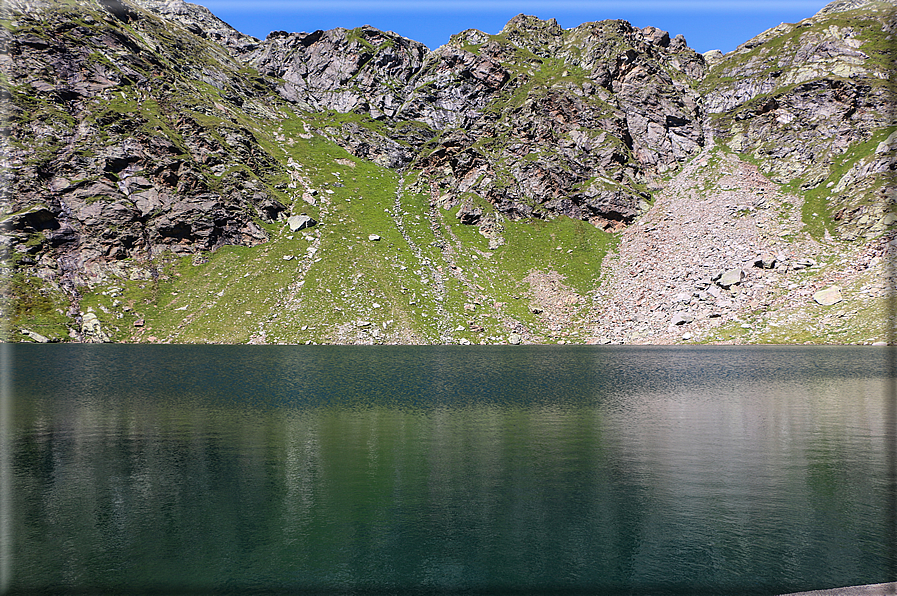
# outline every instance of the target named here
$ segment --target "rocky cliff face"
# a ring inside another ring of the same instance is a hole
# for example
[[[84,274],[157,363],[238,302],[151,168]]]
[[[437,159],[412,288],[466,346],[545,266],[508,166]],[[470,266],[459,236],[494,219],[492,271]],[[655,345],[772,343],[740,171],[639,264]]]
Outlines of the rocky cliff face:
[[[893,2],[838,2],[828,5],[816,15],[797,24],[783,24],[751,39],[714,66],[699,86],[716,139],[734,151],[752,156],[775,182],[789,184],[802,191],[812,191],[810,205],[827,229],[846,238],[879,234],[887,227],[885,220],[893,210],[894,169],[892,139],[880,146],[860,148],[878,133],[895,124],[895,97],[892,77],[895,70],[894,41],[897,24]]]
[[[552,244],[569,217],[610,233],[623,229],[643,214],[685,164],[723,150],[751,162],[785,193],[801,199],[780,199],[814,242],[876,241],[897,222],[894,189],[896,135],[893,92],[895,4],[871,0],[838,0],[803,22],[770,29],[726,55],[695,53],[682,37],[612,19],[564,30],[555,22],[519,14],[496,35],[467,29],[433,52],[417,42],[369,27],[302,33],[272,32],[264,41],[239,33],[203,7],[177,0],[14,0],[4,3],[0,36],[5,114],[3,238],[8,260],[5,300],[14,327],[47,325],[47,336],[91,339],[96,315],[83,311],[86,297],[113,278],[157,285],[176,276],[166,265],[187,257],[200,268],[223,246],[259,247],[266,254],[279,244],[287,216],[303,214],[330,225],[379,221],[362,202],[379,193],[399,245],[419,264],[396,265],[402,296],[425,277],[432,286],[423,298],[447,321],[457,307],[463,330],[489,328],[471,314],[491,302],[494,320],[525,340],[542,341],[553,324],[540,319],[541,306],[508,314],[503,291],[490,294],[475,278],[499,275],[474,256],[507,255],[503,267],[534,288],[559,287],[553,275],[567,266],[572,277],[584,273],[577,264],[561,264],[559,253],[525,266],[513,255],[532,254],[542,237],[522,232],[537,224]],[[279,292],[301,310],[306,277],[343,253],[325,249],[318,231],[300,273]],[[452,329],[445,323],[426,333],[383,337],[385,341],[452,341]],[[363,162],[374,168],[365,188],[356,177]],[[579,293],[601,284],[596,268]],[[464,298],[450,308],[452,282]],[[340,278],[336,283],[348,295],[357,285]],[[345,319],[346,306],[333,306],[335,321]],[[338,145],[348,154],[324,164]],[[579,231],[579,242],[592,247],[591,234]],[[600,263],[604,248],[581,262]],[[695,201],[693,189],[674,200]],[[132,317],[132,307],[108,316]],[[467,267],[459,258],[472,250]],[[414,232],[417,220],[430,226]]]
[[[695,154],[704,143],[697,97],[689,85],[703,76],[704,61],[679,38],[671,41],[666,33],[655,29],[641,31],[620,20],[586,24],[566,32],[554,22],[519,15],[494,37],[473,29],[457,35],[446,45],[430,53],[421,44],[367,27],[302,33],[275,32],[239,58],[278,82],[275,89],[286,100],[309,109],[358,114],[363,122],[382,121],[391,131],[373,136],[370,128],[347,124],[333,137],[361,157],[376,158],[395,168],[412,163],[421,168],[440,203],[448,207],[465,204],[467,214],[484,209],[512,217],[547,217],[562,214],[608,225],[632,220],[652,178]],[[403,134],[401,130],[406,123],[415,123],[414,135]]]
[[[26,10],[26,5],[5,3],[14,27],[0,29],[5,50],[3,69],[9,100],[7,114],[7,156],[15,174],[8,179],[5,223],[13,249],[27,262],[38,259],[51,268],[60,254],[66,271],[85,271],[91,262],[147,257],[166,250],[181,254],[213,249],[226,243],[255,244],[267,238],[255,220],[270,220],[285,208],[268,191],[271,178],[285,169],[267,152],[240,119],[272,110],[266,96],[267,82],[249,74],[218,45],[152,16],[139,7],[108,0],[89,7],[60,5],[52,13]]]
[[[609,228],[632,220],[648,195],[645,191],[656,177],[697,152],[703,143],[699,107],[684,74],[664,66],[676,62],[675,53],[700,72],[703,60],[682,43],[670,45],[668,37],[657,31],[642,32],[621,21],[586,24],[565,32],[553,21],[544,22],[522,15],[511,20],[497,37],[470,30],[454,37],[448,45],[436,51],[415,82],[430,95],[414,92],[404,113],[422,117],[433,126],[449,130],[431,152],[422,154],[418,161],[443,204],[472,203],[511,217],[551,217],[562,214]],[[419,106],[435,103],[465,114],[466,121],[445,123]],[[481,82],[464,94],[466,78]]]

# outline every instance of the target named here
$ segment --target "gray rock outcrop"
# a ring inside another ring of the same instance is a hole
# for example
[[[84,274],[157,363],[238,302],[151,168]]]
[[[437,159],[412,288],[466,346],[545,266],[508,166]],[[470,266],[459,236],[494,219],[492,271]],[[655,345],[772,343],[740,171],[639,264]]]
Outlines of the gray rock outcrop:
[[[11,168],[5,171],[6,194],[5,245],[13,254],[50,252],[67,263],[61,273],[68,288],[84,283],[91,263],[149,259],[166,252],[181,255],[212,250],[227,244],[259,244],[268,237],[255,220],[272,221],[286,208],[273,191],[274,179],[285,174],[285,167],[261,146],[255,133],[234,117],[249,102],[269,101],[221,45],[241,46],[247,39],[197,5],[147,0],[144,4],[107,0],[74,7],[63,5],[28,10],[21,1],[4,3],[3,15],[16,25],[0,28],[0,41],[6,50],[1,59],[9,97],[6,124],[9,135],[5,151]],[[166,18],[155,17],[143,7],[148,6]]]
[[[68,305],[45,300],[41,307],[67,323],[54,327],[54,341],[68,333],[89,342],[109,339],[94,313],[81,314],[82,288],[102,282],[108,273],[157,287],[170,273],[165,267],[188,255],[196,266],[225,245],[255,246],[269,241],[268,230],[293,232],[341,218],[332,200],[348,179],[311,183],[316,143],[339,145],[355,157],[334,159],[352,167],[364,160],[408,174],[395,198],[397,212],[404,192],[421,197],[434,234],[441,224],[439,209],[454,209],[459,223],[477,227],[493,252],[514,241],[507,220],[573,218],[614,233],[647,216],[677,172],[724,162],[736,168],[723,154],[732,152],[758,169],[741,171],[733,184],[759,190],[749,200],[722,205],[717,180],[697,188],[679,183],[689,210],[708,210],[712,195],[719,204],[708,233],[715,237],[762,222],[768,237],[791,243],[804,236],[823,243],[875,239],[897,224],[893,179],[897,167],[893,85],[897,6],[893,0],[836,0],[808,19],[770,29],[729,52],[695,53],[680,35],[619,20],[597,21],[564,30],[555,20],[518,14],[495,36],[470,28],[432,51],[418,42],[370,27],[296,33],[274,31],[263,41],[236,31],[205,8],[179,0],[9,0],[0,6],[0,36],[4,122],[0,245],[18,284],[1,296],[15,303],[17,292],[64,293]],[[709,242],[700,262],[688,262],[688,276],[658,282],[671,288],[652,312],[652,325],[687,324],[676,308],[696,313],[695,328],[751,295],[756,308],[763,306],[765,277],[801,270],[814,276],[828,261],[796,258],[819,250],[780,251],[779,245],[746,246],[729,239],[731,246]],[[702,239],[665,225],[644,249],[663,254],[668,247],[700,244]],[[325,249],[315,243],[303,258],[283,254],[276,262],[321,259]],[[767,183],[784,192],[802,195],[801,202],[781,203]],[[17,321],[17,336],[39,340]],[[776,204],[777,220],[760,212]],[[357,238],[377,239],[366,228]],[[449,250],[439,237],[432,246]]]
[[[891,51],[897,31],[897,5],[892,1],[836,0],[812,17],[795,24],[782,24],[751,39],[716,63],[699,85],[716,140],[761,162],[763,171],[778,183],[797,183],[802,190],[815,189],[826,197],[826,212],[816,216],[838,221],[837,232],[848,241],[868,232],[879,232],[885,227],[881,222],[894,206],[883,188],[897,165],[893,151],[880,153],[851,153],[851,149],[872,139],[876,132],[894,123],[894,97],[889,81],[896,66]]]
[[[82,341],[89,343],[108,343],[111,341],[109,337],[103,329],[100,321],[95,313],[91,312],[82,314],[82,325],[81,329],[82,337]]]

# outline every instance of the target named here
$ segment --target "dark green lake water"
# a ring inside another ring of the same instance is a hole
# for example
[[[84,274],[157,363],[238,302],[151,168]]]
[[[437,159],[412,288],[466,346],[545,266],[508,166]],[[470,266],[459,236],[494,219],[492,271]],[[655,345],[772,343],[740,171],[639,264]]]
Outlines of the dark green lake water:
[[[434,347],[22,345],[12,348],[6,379],[14,397],[4,403],[2,570],[11,593],[76,592],[86,593],[557,594],[768,594],[897,580],[894,574],[894,353],[885,348]]]

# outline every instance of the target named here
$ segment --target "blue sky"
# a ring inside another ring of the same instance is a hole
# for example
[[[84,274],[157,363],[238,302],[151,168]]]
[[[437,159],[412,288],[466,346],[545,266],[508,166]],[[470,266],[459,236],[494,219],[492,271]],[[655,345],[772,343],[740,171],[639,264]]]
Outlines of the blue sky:
[[[585,22],[607,19],[624,19],[639,27],[652,25],[668,31],[672,36],[682,33],[690,46],[700,52],[717,49],[727,52],[760,32],[784,22],[796,22],[813,15],[826,4],[825,0],[538,0],[311,0],[197,0],[218,16],[243,33],[263,39],[271,30],[302,31],[340,27],[350,28],[367,24],[385,30],[390,30],[423,43],[433,49],[446,42],[451,34],[470,28],[496,34],[510,18],[522,12],[546,19],[554,17],[566,29]]]

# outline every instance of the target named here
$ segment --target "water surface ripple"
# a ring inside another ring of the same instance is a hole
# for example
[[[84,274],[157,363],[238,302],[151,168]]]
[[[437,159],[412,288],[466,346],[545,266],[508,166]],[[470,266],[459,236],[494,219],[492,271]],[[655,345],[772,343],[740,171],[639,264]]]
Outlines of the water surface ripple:
[[[893,445],[886,414],[894,382],[893,354],[888,349],[803,347],[419,347],[16,345],[11,369],[14,400],[6,469],[12,488],[11,593],[74,592],[404,594],[771,594],[893,581],[893,485],[888,454]]]

